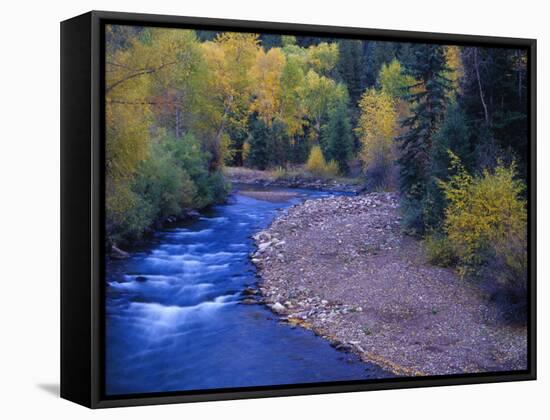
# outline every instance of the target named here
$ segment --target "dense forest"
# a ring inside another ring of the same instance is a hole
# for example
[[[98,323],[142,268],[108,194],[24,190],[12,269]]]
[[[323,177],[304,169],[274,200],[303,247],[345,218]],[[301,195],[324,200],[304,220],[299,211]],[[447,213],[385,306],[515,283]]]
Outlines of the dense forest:
[[[527,113],[527,54],[522,50],[273,35],[122,26],[106,26],[106,196],[108,241],[118,244],[136,240],[167,218],[223,201],[231,188],[223,173],[223,167],[243,167],[326,178],[335,177],[359,179],[369,190],[400,191],[403,231],[424,241],[431,263],[456,267],[465,276],[483,277],[519,296],[525,292],[527,271],[526,233]]]

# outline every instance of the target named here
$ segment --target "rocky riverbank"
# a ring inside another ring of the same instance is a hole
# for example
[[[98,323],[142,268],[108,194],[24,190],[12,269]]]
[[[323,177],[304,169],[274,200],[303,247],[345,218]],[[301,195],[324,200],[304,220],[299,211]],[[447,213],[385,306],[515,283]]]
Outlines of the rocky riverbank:
[[[245,168],[224,168],[224,172],[227,179],[234,183],[249,185],[254,187],[263,188],[275,187],[284,188],[296,188],[318,190],[340,192],[349,192],[356,193],[361,191],[365,188],[357,179],[339,178],[321,178],[312,176],[305,173],[297,173],[289,172],[282,175],[275,172],[277,171],[264,171]]]
[[[269,228],[254,235],[258,250],[251,256],[261,278],[259,289],[266,302],[282,321],[312,330],[329,341],[339,349],[356,353],[365,361],[374,362],[398,375],[434,375],[526,369],[527,335],[525,326],[503,324],[498,311],[477,286],[460,279],[452,270],[432,266],[427,263],[420,243],[401,234],[397,195],[390,193],[373,193],[354,197],[334,197],[308,201],[293,207],[275,220]]]
[[[254,198],[260,200],[275,202],[287,201],[299,195],[297,192],[287,191],[266,191],[244,190],[239,190],[239,193],[242,195]]]

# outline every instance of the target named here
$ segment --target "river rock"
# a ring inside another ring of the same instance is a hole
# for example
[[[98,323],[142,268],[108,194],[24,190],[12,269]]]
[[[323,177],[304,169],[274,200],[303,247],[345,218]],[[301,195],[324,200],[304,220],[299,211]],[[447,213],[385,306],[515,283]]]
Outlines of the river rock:
[[[271,305],[271,309],[275,312],[279,314],[282,314],[286,312],[286,308],[280,303],[279,302],[275,302],[275,303]]]
[[[271,241],[271,234],[268,233],[264,231],[261,231],[251,237],[256,241],[261,242]]]
[[[250,298],[247,298],[240,301],[241,304],[250,305],[259,303],[254,299]]]
[[[271,243],[269,242],[263,242],[258,245],[258,251],[261,253],[265,252],[271,245]]]

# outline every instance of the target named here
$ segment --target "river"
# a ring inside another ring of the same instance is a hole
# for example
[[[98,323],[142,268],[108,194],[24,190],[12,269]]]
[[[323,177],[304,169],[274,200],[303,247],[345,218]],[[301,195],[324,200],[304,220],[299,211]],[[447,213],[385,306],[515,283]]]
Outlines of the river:
[[[284,202],[261,201],[241,194],[237,190],[230,197],[228,203],[214,207],[197,220],[178,224],[162,230],[125,260],[107,262],[105,387],[107,395],[112,395],[274,385],[303,384],[316,382],[360,380],[387,377],[386,373],[375,365],[362,362],[354,355],[336,350],[326,341],[308,330],[281,323],[268,308],[260,304],[242,304],[244,289],[257,286],[256,272],[247,255],[255,249],[251,235],[267,226],[279,212],[304,199],[327,196],[326,192],[298,190],[299,196]]]

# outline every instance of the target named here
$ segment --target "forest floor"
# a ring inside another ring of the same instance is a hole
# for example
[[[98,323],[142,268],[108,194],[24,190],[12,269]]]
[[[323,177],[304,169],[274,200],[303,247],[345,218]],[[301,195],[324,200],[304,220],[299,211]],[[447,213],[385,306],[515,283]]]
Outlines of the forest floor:
[[[287,170],[283,169],[277,170],[258,170],[241,167],[224,167],[224,175],[232,182],[253,185],[260,187],[268,187],[273,186],[287,188],[295,188],[314,189],[330,191],[357,192],[363,190],[362,180],[358,178],[336,177],[324,177],[316,176],[307,172],[303,167],[297,167]]]
[[[275,220],[270,227],[254,236],[258,249],[252,257],[261,278],[259,286],[267,304],[286,322],[309,329],[330,341],[336,348],[357,353],[365,361],[374,362],[398,375],[434,375],[526,369],[527,356],[527,333],[525,325],[506,324],[499,315],[499,310],[476,285],[458,277],[453,270],[433,266],[427,263],[421,243],[401,233],[397,196],[392,193],[372,193],[353,197],[334,197],[307,201],[290,209]]]

